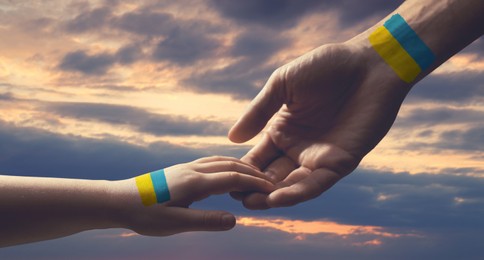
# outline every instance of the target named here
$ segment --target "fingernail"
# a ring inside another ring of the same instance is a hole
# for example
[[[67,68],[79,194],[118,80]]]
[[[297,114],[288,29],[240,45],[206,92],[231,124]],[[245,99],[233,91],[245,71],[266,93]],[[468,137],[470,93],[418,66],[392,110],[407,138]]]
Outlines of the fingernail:
[[[235,217],[229,214],[226,214],[222,216],[222,226],[227,229],[229,229],[233,227],[236,223],[236,221]]]

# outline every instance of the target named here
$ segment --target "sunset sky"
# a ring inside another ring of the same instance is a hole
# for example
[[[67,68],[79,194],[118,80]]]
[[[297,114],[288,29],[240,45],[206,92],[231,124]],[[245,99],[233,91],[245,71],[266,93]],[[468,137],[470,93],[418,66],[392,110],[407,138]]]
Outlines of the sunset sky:
[[[233,144],[226,137],[227,132],[262,86],[273,70],[312,49],[326,43],[345,41],[379,21],[403,1],[369,0],[269,0],[263,1],[195,0],[137,1],[132,0],[66,1],[0,0],[0,174],[113,180],[127,178],[175,164],[214,154],[241,157],[259,138],[242,145]],[[188,233],[162,238],[143,237],[122,229],[91,231],[61,239],[0,249],[0,259],[56,259],[134,259],[322,259],[430,259],[483,259],[484,250],[484,41],[481,37],[415,86],[406,100],[392,129],[379,146],[366,157],[356,171],[319,198],[290,208],[250,211],[224,194],[195,204],[194,208],[227,210],[236,214],[239,223],[233,231],[220,233]]]

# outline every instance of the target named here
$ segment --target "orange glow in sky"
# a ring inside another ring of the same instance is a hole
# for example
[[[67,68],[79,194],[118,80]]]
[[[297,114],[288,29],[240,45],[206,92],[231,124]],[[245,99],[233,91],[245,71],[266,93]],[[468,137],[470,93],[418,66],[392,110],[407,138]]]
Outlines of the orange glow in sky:
[[[293,220],[278,218],[266,218],[244,217],[240,217],[237,222],[239,224],[245,226],[274,229],[288,233],[295,234],[314,234],[327,233],[342,236],[357,234],[364,234],[375,235],[385,237],[399,237],[403,235],[384,231],[382,227],[372,226],[349,225],[336,223],[336,222],[321,220],[311,221],[297,220]]]

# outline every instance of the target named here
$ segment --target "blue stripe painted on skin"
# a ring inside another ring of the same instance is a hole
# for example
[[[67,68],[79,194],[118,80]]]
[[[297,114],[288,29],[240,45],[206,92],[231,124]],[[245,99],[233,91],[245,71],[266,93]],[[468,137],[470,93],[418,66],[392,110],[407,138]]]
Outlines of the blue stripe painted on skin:
[[[435,59],[434,55],[430,49],[420,38],[416,33],[406,22],[403,17],[398,14],[395,14],[388,20],[383,25],[410,55],[416,62],[422,70],[428,69]]]
[[[162,169],[150,173],[151,178],[157,200],[157,203],[162,203],[170,200],[170,195],[167,184],[165,174],[163,169]]]

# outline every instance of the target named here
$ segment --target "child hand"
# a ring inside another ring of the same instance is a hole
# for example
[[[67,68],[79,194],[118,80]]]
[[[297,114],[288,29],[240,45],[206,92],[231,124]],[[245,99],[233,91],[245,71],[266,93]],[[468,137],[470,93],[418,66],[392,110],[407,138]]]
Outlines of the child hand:
[[[275,189],[266,176],[254,167],[235,158],[214,156],[202,158],[192,162],[172,166],[165,169],[125,180],[113,182],[109,192],[115,214],[114,218],[119,221],[119,225],[144,235],[162,236],[189,231],[218,231],[231,229],[235,224],[235,218],[232,214],[221,211],[208,211],[191,209],[187,208],[195,201],[201,200],[213,194],[220,194],[235,191],[240,191],[269,193]]]

